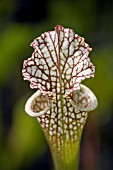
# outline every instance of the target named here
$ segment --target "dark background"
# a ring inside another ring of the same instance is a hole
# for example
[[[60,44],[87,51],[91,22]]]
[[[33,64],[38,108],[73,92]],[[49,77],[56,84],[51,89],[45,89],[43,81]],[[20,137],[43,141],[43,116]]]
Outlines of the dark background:
[[[38,37],[42,33],[49,30],[53,30],[55,25],[61,24],[65,27],[73,28],[77,34],[83,36],[93,49],[90,55],[91,60],[96,67],[96,71],[95,78],[83,81],[84,83],[93,90],[97,97],[99,102],[99,106],[94,112],[90,113],[84,131],[81,143],[81,147],[79,169],[82,170],[113,170],[113,1],[111,0],[56,0],[0,0],[0,170],[52,170],[52,161],[49,149],[40,127],[35,119],[30,117],[25,114],[24,107],[26,101],[30,95],[35,92],[29,88],[29,82],[24,82],[21,73],[23,60],[31,56],[33,49],[29,45],[35,37]]]

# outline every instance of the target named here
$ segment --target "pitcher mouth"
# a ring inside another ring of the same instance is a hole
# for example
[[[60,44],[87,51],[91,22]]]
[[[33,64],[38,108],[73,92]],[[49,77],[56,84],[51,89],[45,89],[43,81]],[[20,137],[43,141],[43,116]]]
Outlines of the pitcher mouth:
[[[94,93],[86,86],[82,84],[80,86],[80,90],[76,90],[76,91],[74,90],[72,94],[73,96],[73,100],[71,100],[71,104],[79,111],[87,111],[87,112],[95,110],[97,108],[98,102],[96,97]]]
[[[76,110],[77,111],[85,111],[87,112],[95,110],[98,104],[97,99],[93,92],[87,87],[86,86],[81,84],[80,86],[80,90],[74,90],[72,93],[72,98],[70,99],[68,99],[71,104]],[[35,117],[41,116],[48,112],[50,110],[53,101],[49,99],[47,94],[43,95],[39,90],[33,94],[28,100],[26,103],[25,108],[26,113],[30,116]]]
[[[33,94],[27,101],[25,106],[25,110],[28,115],[32,117],[37,117],[42,115],[46,113],[48,113],[46,112],[50,109],[51,105],[47,97],[47,95],[42,95],[41,91],[39,90]]]

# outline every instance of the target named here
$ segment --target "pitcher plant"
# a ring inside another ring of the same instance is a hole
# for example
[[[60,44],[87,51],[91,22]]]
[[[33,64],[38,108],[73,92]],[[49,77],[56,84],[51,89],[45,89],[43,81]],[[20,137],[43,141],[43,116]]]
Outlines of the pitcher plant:
[[[30,87],[37,90],[28,100],[25,106],[25,110],[29,116],[36,117],[43,130],[49,145],[53,159],[55,170],[78,170],[78,163],[80,146],[80,142],[83,129],[89,112],[97,108],[98,103],[96,98],[92,91],[86,86],[81,84],[81,80],[82,81],[87,78],[94,77],[95,69],[94,65],[90,62],[89,53],[92,50],[87,43],[85,43],[84,39],[75,33],[72,29],[66,28],[60,25],[57,25],[54,31],[49,31],[42,34],[31,43],[31,46],[35,49],[31,57],[24,61],[23,66],[22,73],[25,80],[30,80]]]

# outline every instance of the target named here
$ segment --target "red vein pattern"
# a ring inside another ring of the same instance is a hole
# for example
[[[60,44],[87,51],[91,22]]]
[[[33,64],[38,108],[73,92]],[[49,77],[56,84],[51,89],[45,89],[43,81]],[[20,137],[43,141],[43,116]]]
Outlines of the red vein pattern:
[[[86,78],[92,77],[94,76],[95,68],[92,63],[91,63],[89,58],[88,55],[91,50],[91,49],[88,44],[84,42],[84,38],[81,37],[74,33],[75,32],[71,29],[67,29],[59,25],[55,27],[55,31],[46,32],[39,37],[35,39],[31,45],[35,50],[33,54],[32,53],[32,57],[27,60],[24,61],[23,68],[22,72],[24,77],[24,80],[29,80],[31,88],[35,88],[40,90],[42,93],[53,92],[54,94],[56,87],[56,82],[59,89],[59,90],[63,90],[65,89],[66,94],[73,90],[76,90],[80,88],[80,82]]]
[[[37,117],[37,118],[45,132],[49,141],[52,145],[54,149],[62,155],[68,155],[73,150],[75,145],[73,142],[80,138],[81,132],[85,123],[87,116],[87,112],[82,110],[90,106],[91,102],[91,98],[81,89],[80,83],[86,78],[94,77],[95,68],[89,59],[88,55],[91,49],[87,43],[86,44],[83,38],[74,33],[72,29],[62,27],[60,24],[55,27],[55,31],[46,32],[39,37],[34,40],[31,45],[35,49],[31,57],[24,61],[22,73],[24,77],[24,80],[30,80],[30,88],[35,88],[41,91],[40,97],[34,98],[31,104],[31,110],[35,113],[39,112],[46,108],[49,102],[51,105],[50,110],[48,110],[46,114]],[[78,108],[73,106],[73,103],[71,103],[71,100],[81,108],[83,109],[76,109]],[[71,149],[67,150],[69,149],[71,145]],[[72,92],[76,92],[75,94]]]

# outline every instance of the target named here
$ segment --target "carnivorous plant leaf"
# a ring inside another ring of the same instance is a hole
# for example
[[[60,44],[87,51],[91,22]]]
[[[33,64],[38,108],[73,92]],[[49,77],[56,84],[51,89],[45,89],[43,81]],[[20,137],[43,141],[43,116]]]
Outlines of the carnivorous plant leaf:
[[[92,91],[85,86],[80,84],[83,80],[87,78],[94,77],[95,69],[88,56],[91,49],[87,43],[86,44],[83,38],[74,33],[72,29],[62,27],[61,25],[57,25],[53,31],[46,32],[39,37],[34,40],[31,45],[35,49],[31,57],[24,61],[22,73],[24,77],[24,80],[30,80],[30,87],[38,90],[34,95],[29,98],[26,104],[25,109],[30,116],[37,117],[40,124],[44,130],[46,137],[50,145],[54,159],[59,161],[61,165],[59,167],[65,166],[64,170],[65,169],[71,169],[70,165],[75,164],[74,161],[77,157],[81,134],[84,125],[87,117],[87,112],[93,110],[97,107],[97,100],[95,96]]]

